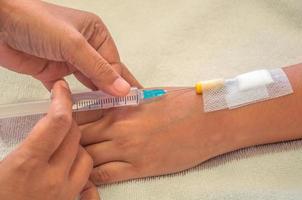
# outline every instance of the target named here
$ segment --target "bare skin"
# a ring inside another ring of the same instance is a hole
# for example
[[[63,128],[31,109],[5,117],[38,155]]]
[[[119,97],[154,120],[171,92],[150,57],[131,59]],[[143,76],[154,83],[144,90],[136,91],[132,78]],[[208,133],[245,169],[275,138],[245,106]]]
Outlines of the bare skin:
[[[113,95],[119,96],[127,94],[131,85],[140,85],[121,61],[115,44],[108,30],[102,21],[97,15],[83,11],[67,8],[36,0],[0,0],[0,65],[16,72],[30,75],[39,80],[49,89],[53,86],[54,82],[70,74],[74,74],[75,77],[85,85],[92,89],[101,89]]]
[[[91,180],[97,184],[108,183],[136,178],[177,172],[194,166],[212,157],[234,150],[254,145],[301,138],[302,130],[300,116],[302,110],[301,95],[301,64],[286,69],[296,94],[230,111],[221,111],[209,114],[203,114],[201,98],[191,91],[172,94],[158,101],[143,105],[138,108],[125,108],[108,110],[101,114],[101,119],[97,121],[92,120],[92,115],[82,117],[81,121],[93,121],[80,127],[83,133],[81,141],[93,159],[94,168],[91,174]],[[131,85],[141,86],[121,62],[115,45],[108,31],[100,18],[90,13],[62,7],[40,1],[26,0],[0,0],[0,64],[8,69],[21,73],[28,74],[40,80],[48,89],[52,88],[56,81],[70,74],[74,74],[83,84],[92,89],[101,89],[113,95],[126,95]],[[99,199],[94,184],[86,181],[92,166],[90,158],[79,145],[80,135],[76,125],[71,119],[71,110],[58,115],[56,105],[51,108],[49,114],[38,123],[24,143],[4,160],[0,163],[0,197],[4,199],[72,199],[82,191],[82,199]],[[52,124],[62,124],[58,127],[53,130]],[[33,181],[34,187],[27,184],[29,179]],[[60,104],[59,109],[62,105],[69,110],[69,105]],[[66,101],[68,97],[61,100]],[[59,137],[54,139],[54,135]]]
[[[81,133],[71,114],[72,104],[70,92],[67,84],[63,81],[59,81],[55,83],[52,94],[52,102],[48,114],[37,123],[29,135],[21,145],[0,162],[0,199],[29,200],[74,200],[82,190],[81,200],[99,200],[98,193],[94,185],[87,181],[93,165],[91,157],[88,154],[79,144]]]
[[[72,120],[71,103],[69,90],[64,92],[61,86],[55,85],[57,81],[62,79],[66,76],[72,74],[85,85],[91,89],[101,89],[113,95],[120,96],[127,94],[131,86],[142,87],[121,61],[115,44],[108,30],[100,18],[93,13],[67,8],[36,0],[0,0],[0,65],[10,70],[20,73],[27,74],[41,81],[49,91],[54,86],[54,95],[59,94],[54,99],[53,104],[47,116],[37,124],[30,135],[19,148],[0,163],[0,199],[32,200],[39,199],[74,199],[81,191],[81,199],[88,200],[95,200],[99,199],[95,186],[87,180],[92,168],[91,159],[84,149],[79,144],[81,134],[76,124]],[[83,118],[82,122],[87,122],[87,118]]]
[[[157,101],[137,107],[132,107],[108,110],[104,112],[102,118],[97,121],[81,126],[83,136],[81,142],[92,157],[94,162],[94,168],[91,175],[93,182],[97,184],[108,183],[142,177],[173,173],[190,168],[218,155],[249,146],[302,138],[302,122],[301,118],[302,108],[302,64],[284,68],[294,89],[294,94],[232,110],[225,110],[209,113],[204,113],[202,108],[203,104],[201,96],[196,95],[193,90],[173,93]]]

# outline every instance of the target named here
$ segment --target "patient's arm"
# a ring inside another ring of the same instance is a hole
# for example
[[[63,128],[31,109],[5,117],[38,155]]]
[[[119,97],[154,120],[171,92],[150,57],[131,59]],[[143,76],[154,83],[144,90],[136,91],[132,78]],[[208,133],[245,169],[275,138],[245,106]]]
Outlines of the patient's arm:
[[[102,118],[98,121],[82,126],[83,135],[82,143],[93,158],[95,167],[91,176],[92,180],[97,184],[112,182],[129,179],[177,172],[194,166],[215,156],[238,149],[255,145],[302,138],[302,65],[284,68],[294,89],[294,94],[232,110],[226,110],[209,113],[204,113],[202,100],[201,96],[196,95],[194,91],[183,91],[170,94],[160,100],[137,107],[130,107],[105,111]]]

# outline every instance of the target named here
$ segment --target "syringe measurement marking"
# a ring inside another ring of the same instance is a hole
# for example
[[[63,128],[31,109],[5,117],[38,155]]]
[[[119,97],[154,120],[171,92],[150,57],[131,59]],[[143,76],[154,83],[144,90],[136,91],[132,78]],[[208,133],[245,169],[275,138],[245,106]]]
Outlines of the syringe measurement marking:
[[[139,101],[139,95],[137,94],[135,95],[122,97],[104,98],[100,98],[92,99],[92,97],[85,99],[81,99],[75,100],[73,109],[78,110],[83,110],[87,109],[90,110],[96,108],[100,108],[115,107],[121,105],[130,105],[134,103],[135,100],[138,105]]]

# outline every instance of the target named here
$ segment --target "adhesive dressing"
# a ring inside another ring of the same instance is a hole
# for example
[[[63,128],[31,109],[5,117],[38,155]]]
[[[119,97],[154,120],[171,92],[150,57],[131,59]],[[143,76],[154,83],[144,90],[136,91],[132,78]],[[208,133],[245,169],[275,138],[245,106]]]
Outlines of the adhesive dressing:
[[[291,85],[286,75],[282,69],[263,70],[264,69],[242,74],[230,79],[226,79],[222,82],[221,79],[215,79],[214,83],[213,85],[213,81],[204,81],[202,85],[206,85],[210,82],[212,84],[208,87],[203,87],[202,94],[203,94],[204,110],[206,112],[210,112],[219,110],[224,109],[231,109],[236,108],[258,102],[275,98],[293,93]]]

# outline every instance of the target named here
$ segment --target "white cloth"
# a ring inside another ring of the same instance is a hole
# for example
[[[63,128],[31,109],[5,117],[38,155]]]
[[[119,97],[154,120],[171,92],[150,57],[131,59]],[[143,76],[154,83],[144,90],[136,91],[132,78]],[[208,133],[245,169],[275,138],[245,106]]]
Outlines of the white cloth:
[[[256,69],[280,67],[301,62],[302,56],[302,2],[298,0],[257,0],[253,1],[243,0],[231,0],[227,1],[219,0],[167,0],[163,1],[157,0],[152,1],[146,0],[116,0],[106,1],[92,0],[88,1],[72,0],[53,0],[55,3],[94,12],[100,15],[108,26],[119,47],[122,58],[140,81],[146,86],[169,86],[192,85],[197,81],[211,78],[226,77]],[[172,175],[150,178],[103,186],[100,189],[103,199],[108,200],[127,199],[191,199],[212,199],[301,199],[302,193],[302,141],[297,141],[249,148],[215,158],[193,169]],[[28,77],[20,75],[1,69],[0,78],[1,103],[8,103],[49,97],[47,93],[40,83]],[[1,120],[0,125],[0,157],[2,158],[22,140],[38,118],[38,117]],[[83,88],[73,78],[69,79],[73,89]]]

